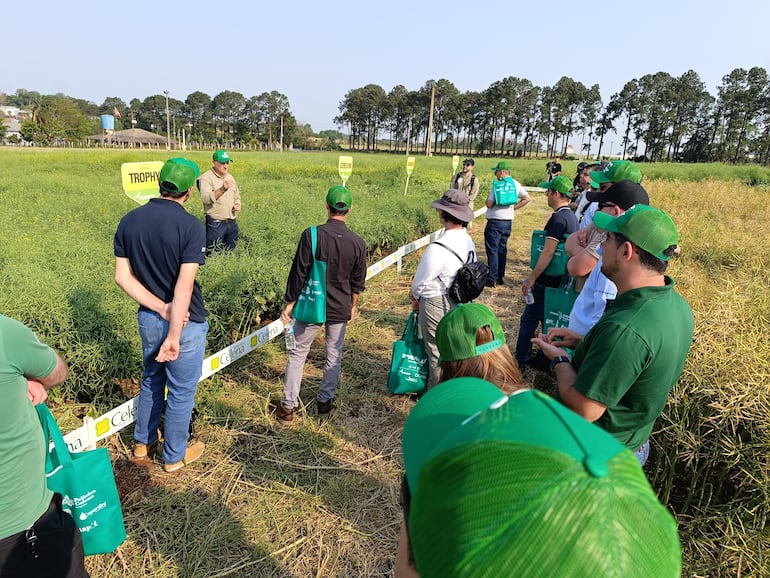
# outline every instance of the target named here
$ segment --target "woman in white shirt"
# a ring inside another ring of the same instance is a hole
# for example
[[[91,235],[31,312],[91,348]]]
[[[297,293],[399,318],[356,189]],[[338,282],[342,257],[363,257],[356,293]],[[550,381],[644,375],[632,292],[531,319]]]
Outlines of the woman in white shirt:
[[[436,327],[443,316],[457,304],[447,296],[447,291],[454,281],[457,272],[471,254],[475,261],[475,246],[466,229],[468,224],[473,218],[473,212],[470,208],[468,196],[460,190],[450,189],[439,199],[432,203],[430,207],[438,209],[440,221],[445,230],[438,240],[427,247],[417,268],[410,291],[410,296],[414,310],[418,311],[418,318],[430,367],[428,388],[434,387],[440,378],[439,353],[435,341]],[[462,263],[458,256],[464,258]]]

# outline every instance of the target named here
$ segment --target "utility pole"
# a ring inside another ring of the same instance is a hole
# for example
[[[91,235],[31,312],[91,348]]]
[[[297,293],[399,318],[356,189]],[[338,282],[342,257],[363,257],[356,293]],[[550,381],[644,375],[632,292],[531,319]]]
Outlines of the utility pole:
[[[169,90],[164,91],[166,103],[166,113],[167,137],[166,150],[170,150],[171,146],[170,145],[170,126],[169,105]]]
[[[434,108],[435,96],[435,83],[433,82],[431,90],[431,95],[428,130],[427,133],[425,155],[428,156],[432,156],[432,145],[433,123]]]

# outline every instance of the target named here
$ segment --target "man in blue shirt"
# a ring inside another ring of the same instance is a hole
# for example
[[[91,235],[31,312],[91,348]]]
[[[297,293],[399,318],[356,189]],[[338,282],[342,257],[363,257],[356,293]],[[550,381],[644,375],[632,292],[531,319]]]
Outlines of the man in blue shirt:
[[[200,288],[195,279],[199,266],[205,263],[206,238],[203,224],[183,208],[199,175],[198,166],[186,159],[174,158],[166,162],[160,173],[160,198],[151,199],[149,203],[130,212],[120,222],[114,240],[114,251],[116,258],[116,283],[139,304],[138,319],[143,352],[144,371],[141,383],[135,431],[134,459],[146,459],[159,441],[157,435],[160,416],[164,411],[164,389],[169,389],[165,405],[164,438],[162,456],[166,472],[176,471],[200,457],[206,445],[199,441],[189,443],[189,426],[198,382],[201,375],[208,326]]]

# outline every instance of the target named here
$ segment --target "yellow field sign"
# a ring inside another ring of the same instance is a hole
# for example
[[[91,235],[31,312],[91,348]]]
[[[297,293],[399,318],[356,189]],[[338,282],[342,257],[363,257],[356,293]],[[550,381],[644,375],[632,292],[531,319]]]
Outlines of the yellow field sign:
[[[343,187],[345,186],[347,181],[351,175],[352,171],[353,161],[352,156],[340,156],[338,163],[338,169],[339,175],[342,180]]]
[[[140,205],[147,203],[149,199],[159,196],[159,174],[164,163],[161,161],[149,161],[145,162],[135,162],[123,163],[121,167],[121,173],[123,189],[126,195]]]

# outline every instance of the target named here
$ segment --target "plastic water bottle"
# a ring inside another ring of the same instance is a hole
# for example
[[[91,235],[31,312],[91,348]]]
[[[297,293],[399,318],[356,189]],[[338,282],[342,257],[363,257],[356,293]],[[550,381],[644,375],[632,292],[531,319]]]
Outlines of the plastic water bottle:
[[[530,287],[525,297],[525,301],[526,305],[530,305],[534,304],[534,296]],[[526,282],[526,278],[524,281]]]
[[[294,331],[294,321],[292,320],[289,324],[285,326],[284,332],[285,336],[285,346],[287,350],[294,350],[296,347],[296,341]]]

